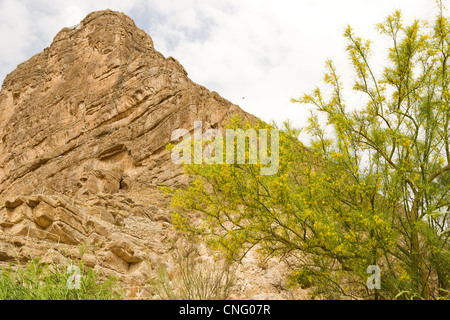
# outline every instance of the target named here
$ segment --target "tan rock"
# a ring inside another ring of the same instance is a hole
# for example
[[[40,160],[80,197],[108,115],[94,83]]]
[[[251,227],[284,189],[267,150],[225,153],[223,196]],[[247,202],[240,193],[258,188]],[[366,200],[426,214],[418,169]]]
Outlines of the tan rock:
[[[9,212],[7,208],[5,207],[3,207],[0,211],[0,226],[3,227],[9,227],[13,225],[9,220]]]
[[[45,202],[40,202],[33,210],[33,215],[36,222],[39,226],[45,229],[46,228],[54,221],[55,217],[55,208],[51,206]]]
[[[143,259],[137,256],[136,257],[133,246],[134,245],[129,242],[121,240],[117,241],[118,240],[111,242],[109,245],[109,250],[128,263],[134,263],[141,262],[142,260]]]
[[[0,261],[5,262],[11,262],[16,260],[17,248],[16,250],[15,246],[9,243],[2,241],[0,241]]]
[[[175,184],[183,180],[181,168],[171,162],[169,152],[164,147],[170,142],[172,130],[182,128],[193,130],[194,120],[203,121],[206,128],[210,126],[222,126],[225,119],[237,113],[250,117],[237,106],[191,81],[184,69],[175,58],[166,58],[154,49],[152,40],[145,32],[137,28],[130,18],[121,13],[110,11],[101,11],[89,14],[81,23],[79,29],[65,28],[58,33],[49,47],[21,65],[6,77],[0,95],[0,166],[0,197],[58,192],[68,194],[80,194],[115,193],[121,190],[166,183]]]
[[[49,264],[53,263],[57,264],[68,265],[70,264],[70,260],[59,252],[53,249],[49,249],[43,256],[40,260],[40,264]]]
[[[84,236],[74,228],[72,226],[61,221],[55,221],[46,231],[45,229],[46,238],[61,243],[69,244],[74,245],[81,243]]]
[[[203,121],[203,130],[212,127],[221,129],[232,115],[238,114],[248,119],[256,119],[227,100],[190,80],[186,71],[174,57],[166,58],[154,48],[152,39],[129,18],[122,13],[107,10],[90,13],[80,24],[79,28],[64,28],[55,37],[50,46],[20,65],[6,77],[0,92],[0,232],[0,263],[14,260],[23,263],[31,259],[43,256],[42,263],[65,263],[69,260],[83,259],[88,266],[105,274],[119,275],[123,286],[128,288],[130,297],[153,297],[147,286],[150,279],[156,276],[161,263],[173,268],[177,265],[170,253],[177,245],[178,234],[171,224],[168,200],[157,187],[161,185],[182,185],[188,182],[182,167],[173,163],[166,147],[174,130],[183,128],[192,132],[195,121]],[[286,297],[280,286],[282,276],[277,272],[263,272],[254,268],[252,261],[241,267],[238,287],[235,291],[233,298],[258,298]],[[275,264],[271,268],[282,270]]]
[[[30,207],[25,203],[22,203],[22,204],[16,207],[10,211],[8,212],[9,216],[8,221],[9,222],[13,224],[17,224],[24,220],[24,219],[28,219],[32,218],[32,211]]]

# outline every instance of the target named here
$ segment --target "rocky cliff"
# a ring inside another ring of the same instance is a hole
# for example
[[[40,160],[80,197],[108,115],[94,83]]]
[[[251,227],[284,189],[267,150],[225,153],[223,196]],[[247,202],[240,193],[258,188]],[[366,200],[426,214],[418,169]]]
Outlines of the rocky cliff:
[[[238,113],[247,118],[254,118],[235,105],[189,79],[185,70],[175,58],[166,58],[154,48],[152,39],[128,17],[122,13],[107,10],[91,13],[75,27],[61,30],[48,48],[17,67],[4,81],[0,94],[0,262],[5,263],[16,261],[23,262],[41,255],[44,261],[60,262],[66,258],[83,259],[88,266],[120,276],[130,298],[137,295],[137,288],[144,288],[161,264],[171,265],[170,251],[181,243],[171,224],[168,203],[157,187],[161,185],[175,185],[187,182],[182,169],[171,161],[169,152],[165,148],[175,129],[183,128],[192,131],[195,121],[203,121],[203,130],[222,127],[230,116]],[[273,261],[269,267],[258,267],[256,261],[249,257],[241,268],[234,298],[287,298],[296,297],[284,285],[282,264]],[[154,294],[148,289],[144,296],[152,298]]]

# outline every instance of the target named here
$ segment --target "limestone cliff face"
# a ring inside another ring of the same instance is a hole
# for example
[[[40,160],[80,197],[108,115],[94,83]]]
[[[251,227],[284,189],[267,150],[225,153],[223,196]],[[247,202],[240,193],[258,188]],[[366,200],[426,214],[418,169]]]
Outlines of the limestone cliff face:
[[[166,58],[154,49],[152,39],[142,30],[138,29],[130,18],[121,13],[110,11],[100,11],[88,15],[78,26],[71,29],[65,28],[58,33],[50,46],[21,65],[5,79],[0,96],[0,196],[26,195],[47,190],[70,195],[79,194],[116,193],[121,187],[121,182],[128,180],[122,187],[137,187],[143,185],[154,185],[179,181],[181,170],[173,165],[165,146],[170,140],[172,131],[179,128],[193,129],[194,120],[203,121],[204,126],[220,126],[226,117],[237,112],[244,114],[241,109],[218,95],[191,81],[183,67],[173,58]]]
[[[203,131],[210,127],[221,128],[229,117],[238,113],[249,120],[254,118],[217,94],[191,81],[185,70],[175,58],[166,58],[154,48],[152,39],[128,17],[122,13],[108,10],[90,13],[78,26],[61,30],[48,48],[20,65],[5,78],[0,94],[0,264],[15,261],[23,262],[39,256],[46,262],[53,261],[60,262],[67,258],[83,259],[89,267],[120,276],[132,298],[147,285],[149,279],[156,274],[161,264],[173,266],[169,250],[182,245],[182,240],[172,228],[167,200],[156,187],[162,184],[183,184],[186,178],[181,168],[173,163],[165,147],[175,129],[193,130],[194,121],[203,121]],[[242,264],[234,297],[241,298],[286,298],[295,297],[283,285],[283,265],[277,262],[270,267],[259,268],[254,256]],[[147,291],[145,296],[152,299],[154,293]]]

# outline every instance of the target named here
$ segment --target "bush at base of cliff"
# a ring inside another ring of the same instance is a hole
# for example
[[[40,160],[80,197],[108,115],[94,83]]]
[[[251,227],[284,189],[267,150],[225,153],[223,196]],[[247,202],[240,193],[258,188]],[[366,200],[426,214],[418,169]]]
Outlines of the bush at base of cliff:
[[[118,280],[117,278],[111,276],[103,281],[99,281],[99,273],[90,268],[85,269],[82,262],[68,266],[59,266],[55,264],[39,264],[39,259],[29,261],[25,268],[16,268],[11,265],[7,268],[0,268],[0,300],[102,300],[121,299],[122,295],[115,290]]]

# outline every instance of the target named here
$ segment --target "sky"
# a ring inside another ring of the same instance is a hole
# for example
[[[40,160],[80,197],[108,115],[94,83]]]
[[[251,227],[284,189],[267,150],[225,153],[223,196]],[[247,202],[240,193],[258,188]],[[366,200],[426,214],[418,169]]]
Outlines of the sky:
[[[281,122],[289,119],[298,127],[305,126],[309,107],[291,103],[291,98],[297,98],[312,91],[316,86],[322,87],[326,59],[334,61],[348,91],[349,101],[357,105],[359,100],[351,93],[352,73],[345,51],[344,30],[348,24],[362,37],[374,41],[374,51],[372,59],[375,66],[384,62],[389,41],[376,32],[375,26],[396,10],[402,11],[405,22],[421,19],[433,20],[436,13],[434,0],[216,0],[66,0],[0,0],[0,81],[18,65],[50,45],[54,37],[61,28],[76,25],[90,12],[107,8],[123,12],[132,18],[138,27],[144,30],[152,37],[155,48],[167,57],[171,56],[179,60],[192,80],[218,93],[243,109],[267,121]],[[444,4],[449,8],[450,0],[444,0]]]

